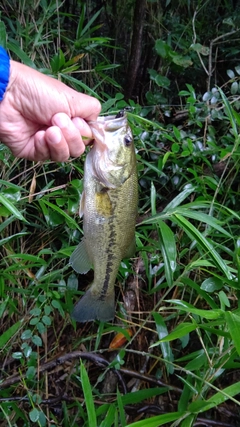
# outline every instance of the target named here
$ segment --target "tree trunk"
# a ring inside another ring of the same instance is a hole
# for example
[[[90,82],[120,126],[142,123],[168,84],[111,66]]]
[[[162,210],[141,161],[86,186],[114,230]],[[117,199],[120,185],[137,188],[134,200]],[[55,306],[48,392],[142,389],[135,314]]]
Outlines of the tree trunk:
[[[126,78],[125,91],[125,98],[128,99],[132,97],[136,88],[140,66],[142,53],[143,39],[143,34],[144,22],[146,7],[146,0],[136,0],[135,5],[133,21],[133,31],[131,43],[131,49]]]

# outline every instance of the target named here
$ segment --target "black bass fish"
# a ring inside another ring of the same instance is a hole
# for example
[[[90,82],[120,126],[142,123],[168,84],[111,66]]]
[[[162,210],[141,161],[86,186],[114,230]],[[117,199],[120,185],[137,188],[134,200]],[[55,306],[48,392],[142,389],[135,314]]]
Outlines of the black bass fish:
[[[97,319],[101,321],[108,321],[113,319],[115,315],[115,299],[114,286],[119,267],[122,259],[133,256],[135,249],[135,226],[137,213],[138,189],[135,151],[132,134],[125,113],[114,116],[100,117],[94,122],[89,122],[95,141],[92,148],[86,158],[84,169],[84,188],[80,205],[80,216],[83,216],[83,225],[84,237],[71,256],[69,262],[75,271],[83,274],[93,267],[94,271],[94,280],[90,287],[75,307],[72,314],[73,319],[80,322],[84,322]]]

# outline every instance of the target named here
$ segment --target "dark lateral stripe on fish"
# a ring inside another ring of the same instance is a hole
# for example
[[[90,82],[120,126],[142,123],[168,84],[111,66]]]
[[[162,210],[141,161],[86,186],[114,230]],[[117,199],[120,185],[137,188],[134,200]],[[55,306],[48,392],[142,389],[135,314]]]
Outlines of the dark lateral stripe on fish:
[[[110,218],[109,223],[110,234],[109,237],[109,243],[107,249],[108,257],[107,255],[106,271],[105,278],[101,292],[100,298],[99,298],[101,301],[104,300],[108,290],[109,285],[110,275],[111,274],[113,270],[112,270],[114,255],[113,249],[114,249],[116,237],[116,233],[114,225],[114,221],[116,220],[116,216],[114,215]],[[116,205],[116,203],[113,204]]]

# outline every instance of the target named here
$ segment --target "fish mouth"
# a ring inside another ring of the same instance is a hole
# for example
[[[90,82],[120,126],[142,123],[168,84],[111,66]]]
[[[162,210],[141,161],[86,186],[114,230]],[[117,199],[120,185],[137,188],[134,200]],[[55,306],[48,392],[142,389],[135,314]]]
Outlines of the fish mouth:
[[[125,111],[123,115],[124,116],[118,117],[114,115],[103,116],[99,116],[97,120],[95,121],[89,121],[88,123],[93,133],[94,138],[98,138],[100,134],[102,138],[104,134],[104,131],[114,131],[119,129],[127,125],[127,117]]]

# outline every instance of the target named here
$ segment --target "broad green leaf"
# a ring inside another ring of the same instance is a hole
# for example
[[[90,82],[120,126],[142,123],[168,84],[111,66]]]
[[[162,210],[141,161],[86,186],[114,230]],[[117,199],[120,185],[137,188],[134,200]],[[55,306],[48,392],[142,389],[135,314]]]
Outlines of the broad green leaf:
[[[181,427],[190,427],[194,426],[194,421],[196,417],[196,415],[192,414],[188,415],[183,421],[182,420]]]
[[[99,427],[110,427],[114,425],[115,416],[116,412],[116,408],[115,405],[111,404],[113,405],[109,405],[109,407],[106,413],[104,418]],[[124,424],[122,424],[121,427],[126,425],[126,423]],[[89,425],[90,427],[90,424]]]
[[[221,95],[229,120],[231,124],[232,130],[235,138],[237,139],[238,135],[238,130],[236,124],[236,122],[233,111],[235,111],[234,110],[228,100],[228,99],[220,87],[218,89]],[[230,71],[233,76],[232,78],[234,78],[234,74],[232,70],[228,70],[227,72],[230,78],[230,73]]]
[[[168,309],[175,309],[173,310],[179,309],[185,312],[195,314],[201,317],[208,319],[217,319],[222,316],[223,316],[224,312],[220,309],[216,309],[208,310],[198,309],[194,306],[184,301],[175,299],[171,299],[173,300],[167,300],[165,301],[171,304],[176,304],[175,308],[174,306],[168,307]]]
[[[4,245],[14,239],[19,238],[25,236],[29,234],[29,232],[19,232],[21,233],[14,234],[0,240],[0,246]]]
[[[79,229],[79,227],[75,220],[69,216],[66,212],[57,206],[50,202],[45,199],[42,199],[41,202],[41,207],[43,203],[44,204],[48,206],[65,218],[66,218],[69,223],[74,227],[77,229]]]
[[[37,336],[38,335],[33,335],[32,340],[32,341],[35,345],[40,347],[41,345],[42,347],[42,341],[41,337]]]
[[[224,314],[225,319],[228,326],[229,331],[235,345],[237,351],[240,356],[240,338],[239,340],[240,334],[240,316],[230,311],[226,311]]]
[[[126,425],[126,419],[124,407],[123,398],[128,395],[122,396],[117,387],[117,402],[119,414],[120,420],[120,425],[123,427],[127,426]],[[132,400],[130,400],[130,404],[132,404]],[[134,394],[135,393],[130,393],[130,395]]]
[[[7,199],[3,194],[0,194],[0,203],[2,203],[14,216],[20,220],[25,221],[23,222],[27,223],[27,221],[20,212],[14,205],[14,204]]]
[[[217,309],[218,307],[213,298],[205,291],[201,289],[202,288],[198,286],[200,285],[196,283],[192,280],[187,277],[182,277],[181,280],[182,283],[194,289],[209,305],[212,309]]]
[[[183,191],[179,194],[164,208],[163,212],[167,212],[174,209],[180,205],[187,197],[195,191],[195,187],[194,187],[190,184],[188,185],[187,185]]]
[[[171,287],[173,284],[173,271],[172,271],[166,248],[166,246],[162,239],[161,234],[159,237],[159,245],[162,255],[164,263],[164,269],[165,273],[166,281],[169,287]]]
[[[127,427],[158,427],[163,425],[169,422],[175,421],[181,418],[184,414],[180,412],[173,412],[167,414],[156,416],[150,418],[135,422],[126,426]]]
[[[176,243],[174,234],[168,225],[166,225],[163,221],[159,221],[158,224],[162,239],[162,243],[164,246],[166,254],[170,267],[173,273],[176,269],[176,260],[177,256]]]
[[[23,321],[23,320],[24,319],[20,320],[16,323],[14,324],[8,329],[0,335],[0,348],[3,348],[7,343],[19,330]]]
[[[187,364],[185,367],[185,369],[191,372],[197,370],[198,370],[203,367],[206,363],[208,363],[207,357],[205,352],[203,351],[202,351],[194,358],[189,362]]]
[[[166,387],[154,387],[156,388],[152,388],[140,390],[135,392],[131,392],[126,394],[121,397],[123,405],[136,404],[141,402],[145,400],[162,394],[166,392],[170,388]]]
[[[6,43],[7,39],[6,28],[4,22],[0,21],[0,46],[4,47],[6,50]]]
[[[177,214],[176,214],[171,218],[175,221],[186,231],[186,233],[193,237],[205,252],[207,252],[210,258],[214,261],[216,266],[225,274],[228,279],[231,279],[232,277],[228,267],[222,258],[218,253],[213,247],[211,243],[204,237],[202,233],[199,232],[199,230],[181,215]]]
[[[29,413],[29,417],[32,422],[36,423],[39,419],[40,411],[36,408],[32,409]]]
[[[174,359],[172,351],[169,342],[165,342],[164,339],[167,335],[169,337],[167,328],[163,318],[159,313],[153,313],[153,316],[156,324],[156,328],[158,335],[160,341],[158,343],[160,346],[162,353],[163,359],[168,361],[172,363]],[[171,374],[175,371],[172,365],[168,363],[166,363],[166,369],[169,374]]]
[[[198,325],[197,324],[185,322],[180,324],[170,333],[159,341],[153,344],[151,347],[154,347],[162,342],[162,343],[171,341],[182,337],[197,329],[198,327]]]
[[[227,74],[230,78],[231,79],[235,78],[235,72],[234,74],[233,70],[229,69],[227,70]]]
[[[84,396],[85,404],[87,409],[88,419],[88,425],[92,427],[97,427],[97,422],[94,403],[92,392],[92,390],[88,376],[87,372],[83,363],[81,361],[80,369],[82,385]]]
[[[213,217],[209,215],[202,212],[198,212],[192,209],[187,208],[183,207],[178,207],[177,213],[189,218],[194,219],[198,221],[206,224],[214,228],[227,237],[232,238],[231,234],[226,231],[220,224],[220,221]]]
[[[168,54],[170,50],[171,50],[169,45],[167,45],[167,43],[161,39],[157,39],[155,43],[155,48],[158,54],[163,58],[167,57]]]
[[[34,63],[29,57],[20,47],[16,42],[12,41],[8,41],[7,44],[7,48],[12,52],[16,54],[19,59],[26,65],[32,68],[36,68],[35,64]]]
[[[198,400],[194,402],[191,403],[188,408],[188,411],[193,413],[197,413],[206,411],[219,405],[223,403],[230,398],[233,398],[235,395],[239,394],[240,386],[240,382],[236,382],[236,383],[216,393],[207,400],[203,401],[204,400]],[[239,406],[239,402],[234,399],[230,399],[236,402]]]
[[[217,278],[213,276],[204,280],[200,288],[206,292],[207,292],[211,293],[216,291],[222,289],[224,282]]]

